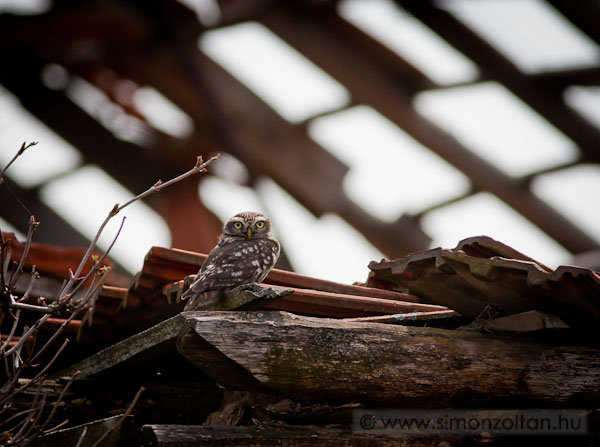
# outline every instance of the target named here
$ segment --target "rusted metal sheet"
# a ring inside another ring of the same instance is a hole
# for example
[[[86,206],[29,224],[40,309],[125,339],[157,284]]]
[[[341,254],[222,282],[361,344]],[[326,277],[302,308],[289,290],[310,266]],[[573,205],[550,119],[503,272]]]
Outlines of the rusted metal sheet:
[[[470,318],[477,318],[485,309],[491,309],[493,314],[499,317],[534,310],[545,312],[558,316],[571,326],[596,330],[600,321],[600,274],[585,268],[562,265],[554,271],[526,257],[522,259],[508,259],[498,255],[516,252],[510,248],[486,237],[475,237],[461,242],[456,249],[433,249],[411,254],[401,259],[390,261],[372,262],[369,266],[373,273],[368,283],[381,284],[386,281],[402,286],[434,303],[446,306]]]

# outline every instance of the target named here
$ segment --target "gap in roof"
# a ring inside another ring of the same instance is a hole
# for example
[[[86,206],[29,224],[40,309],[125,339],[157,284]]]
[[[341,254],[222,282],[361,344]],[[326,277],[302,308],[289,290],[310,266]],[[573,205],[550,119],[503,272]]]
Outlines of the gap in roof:
[[[42,69],[41,79],[45,86],[52,90],[63,91],[68,98],[112,133],[116,138],[143,146],[147,145],[150,141],[149,126],[138,118],[127,113],[122,107],[111,100],[104,91],[82,78],[71,75],[61,64],[49,63]],[[127,80],[121,80],[119,84],[120,90],[115,93],[126,97],[125,91],[133,89],[136,84]]]
[[[344,87],[261,24],[254,22],[244,23],[204,33],[200,40],[201,49],[210,57],[221,65],[252,90],[287,120],[293,122],[300,122],[314,115],[337,109],[346,105],[349,101],[349,93]]]
[[[600,62],[600,47],[544,0],[442,0],[437,3],[450,12],[494,46],[516,65],[522,72],[529,73],[598,66]]]
[[[180,0],[178,1],[191,9],[196,13],[198,19],[203,25],[208,27],[217,25],[221,18],[221,11],[217,0]]]
[[[0,230],[5,233],[14,233],[17,238],[20,242],[24,242],[26,239],[26,235],[25,235],[14,227],[8,222],[2,218],[0,216]]]
[[[135,105],[153,127],[168,134],[178,138],[185,138],[191,136],[194,130],[194,124],[192,118],[183,111],[157,90],[152,87],[145,86],[136,89],[132,99]]]
[[[432,211],[422,217],[421,225],[425,232],[432,237],[432,247],[454,248],[460,240],[474,236],[484,235],[489,236],[553,268],[566,262],[572,256],[567,250],[518,213],[495,196],[489,193],[479,193],[473,196]]]
[[[500,84],[493,82],[488,82],[467,86],[424,92],[417,95],[415,99],[416,108],[422,114],[453,134],[472,151],[509,174],[516,177],[575,161],[579,156],[579,151],[573,142]]]
[[[264,179],[259,182],[256,190],[216,177],[205,177],[200,184],[199,192],[203,203],[224,221],[240,211],[253,210],[265,213],[273,220],[274,232],[295,270],[299,273],[320,278],[347,283],[366,280],[368,273],[368,263],[372,260],[382,259],[383,255],[375,248],[357,231],[336,215],[325,215],[318,219],[314,216],[273,181]]]
[[[5,13],[20,15],[33,15],[45,13],[51,9],[53,1],[49,0],[0,0],[0,14]]]
[[[313,139],[349,166],[350,170],[344,180],[344,188],[349,197],[372,214],[385,221],[393,222],[404,213],[415,213],[431,206],[462,195],[470,190],[470,182],[466,177],[450,164],[416,141],[397,126],[369,106],[359,106],[313,120],[309,126],[309,133]]]
[[[571,86],[565,90],[564,95],[565,102],[572,108],[597,127],[600,128],[600,86]]]
[[[567,217],[580,228],[600,243],[600,164],[585,164],[552,172],[535,177],[531,185],[533,192]]]
[[[146,123],[138,118],[128,114],[121,106],[115,103],[101,90],[94,85],[81,78],[76,76],[72,76],[66,90],[66,96],[70,99],[83,110],[99,122],[117,138],[121,140],[128,141],[141,146],[146,146],[149,142],[149,137]]]
[[[433,81],[443,85],[473,81],[478,76],[479,71],[476,65],[417,19],[389,0],[345,0],[338,3],[338,12],[344,19],[379,41],[397,54],[420,70]]]
[[[41,189],[41,198],[46,203],[84,236],[90,240],[94,237],[101,224],[116,202],[121,204],[135,196],[101,169],[95,166],[88,165],[78,169],[63,177],[50,182]],[[153,245],[170,247],[170,232],[164,220],[145,203],[138,201],[127,207],[112,219],[105,228],[97,246],[106,250],[116,235],[122,219],[126,217],[121,233],[109,256],[133,274],[141,269],[146,254]]]
[[[25,151],[9,168],[6,175],[23,187],[28,188],[35,186],[47,180],[77,167],[81,162],[81,156],[78,150],[71,145],[22,107],[18,99],[7,90],[0,86],[0,164],[2,169],[10,161],[20,148],[23,142],[37,141],[38,145],[32,147]]]

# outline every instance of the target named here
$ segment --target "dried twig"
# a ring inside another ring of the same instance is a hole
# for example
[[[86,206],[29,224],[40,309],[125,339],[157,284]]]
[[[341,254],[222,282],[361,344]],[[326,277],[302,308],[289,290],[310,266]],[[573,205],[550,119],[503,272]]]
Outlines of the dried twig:
[[[65,296],[71,292],[71,288],[88,261],[104,228],[111,219],[126,207],[133,203],[159,191],[173,184],[183,180],[193,175],[206,172],[208,165],[220,158],[220,153],[203,163],[202,156],[197,157],[196,165],[192,169],[181,175],[164,183],[160,180],[155,183],[152,187],[131,199],[122,205],[115,204],[113,208],[100,226],[99,230],[94,237],[87,251],[83,257],[76,271],[65,286],[59,299]]]
[[[147,388],[142,386],[138,391],[130,404],[123,415],[116,421],[114,425],[107,430],[91,447],[96,447],[101,444],[104,439],[111,433],[119,427],[127,417],[131,414],[141,395]]]
[[[23,154],[27,149],[38,144],[38,142],[31,142],[27,144],[26,142],[23,142],[21,147],[15,155],[9,162],[0,172],[0,185],[4,181],[3,177],[8,168],[15,162],[17,158]]]
[[[21,259],[11,263],[11,250],[5,236],[0,233],[0,322],[10,316],[13,320],[9,333],[0,345],[0,357],[3,361],[6,378],[4,384],[0,384],[0,414],[9,414],[16,409],[12,406],[12,399],[17,395],[36,385],[37,390],[29,408],[12,415],[7,421],[19,421],[15,426],[0,432],[2,439],[11,439],[11,445],[25,446],[41,434],[53,432],[69,422],[65,420],[51,429],[47,429],[75,377],[71,378],[57,399],[53,402],[49,415],[42,419],[49,394],[42,392],[42,384],[46,377],[46,373],[67,346],[68,338],[48,361],[41,365],[35,363],[57,340],[69,323],[84,311],[82,322],[90,324],[98,294],[111,268],[102,265],[119,236],[124,223],[124,218],[111,244],[99,259],[92,254],[101,234],[108,222],[123,209],[135,202],[196,174],[206,172],[207,166],[219,158],[219,154],[204,163],[200,156],[191,170],[164,183],[160,180],[147,190],[121,205],[116,204],[102,223],[75,271],[64,281],[56,298],[47,305],[42,299],[36,304],[27,302],[33,289],[34,283],[38,276],[35,266],[32,268],[28,286],[23,294],[17,294],[15,290],[23,269],[32,242],[33,234],[39,223],[35,221],[34,215],[30,217],[29,228]],[[39,348],[35,342],[40,329],[50,317],[58,314],[69,316]],[[124,415],[93,445],[98,445],[131,414],[144,388],[140,388]],[[21,337],[14,337],[22,321],[23,312],[43,314],[29,326],[25,326]],[[37,143],[24,144],[16,155],[0,173],[0,180],[10,165],[28,148]],[[39,369],[34,375],[23,383],[19,383],[22,373],[29,368]],[[82,445],[87,431],[85,427],[77,445]],[[82,276],[83,269],[90,264],[90,259],[94,260],[88,272]],[[86,287],[80,298],[75,299],[75,294]],[[7,426],[5,421],[1,426]]]

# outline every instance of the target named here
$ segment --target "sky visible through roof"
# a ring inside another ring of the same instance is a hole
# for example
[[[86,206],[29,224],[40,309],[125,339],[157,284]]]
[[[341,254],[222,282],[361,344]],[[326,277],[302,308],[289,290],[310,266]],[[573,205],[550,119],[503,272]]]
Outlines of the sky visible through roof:
[[[257,22],[249,22],[204,33],[198,47],[238,78],[287,120],[294,123],[308,121],[309,136],[351,168],[343,183],[348,195],[371,214],[391,223],[405,213],[415,213],[467,194],[471,186],[467,177],[371,108],[360,104],[348,108],[351,98],[344,87]],[[578,147],[498,83],[490,82],[467,84],[477,78],[478,67],[417,20],[385,0],[347,0],[340,3],[339,15],[405,58],[443,88],[420,93],[413,102],[420,113],[451,133],[477,154],[515,178],[549,169],[532,180],[532,191],[568,217],[600,242],[600,206],[593,192],[600,189],[600,166],[584,165],[554,170],[578,160]],[[366,279],[368,262],[384,257],[355,230],[334,214],[315,218],[274,182],[262,179],[255,191],[226,178],[207,177],[198,188],[202,201],[223,220],[242,210],[260,209],[272,217],[276,231],[295,269],[301,273],[347,283]],[[83,166],[79,152],[22,109],[13,96],[0,87],[0,164],[6,163],[25,139],[41,142],[9,170],[11,178],[26,187],[42,184],[42,198],[84,235],[91,238],[113,204],[133,196],[96,166]],[[542,1],[532,0],[442,1],[440,4],[498,48],[525,73],[599,65],[599,48]],[[433,238],[432,246],[454,247],[464,237],[487,234],[551,266],[569,262],[570,253],[492,194],[482,192],[428,212],[422,218],[423,229]],[[142,203],[124,211],[127,218],[124,231],[112,255],[132,273],[140,269],[145,255],[152,245],[170,246],[169,230],[159,216]],[[180,138],[192,132],[190,119],[153,89],[143,88],[136,98],[136,106],[160,129]],[[600,119],[600,87],[573,87],[564,96],[568,104],[598,126]],[[115,222],[99,245],[106,248],[116,231]],[[106,100],[82,83],[78,85],[99,102]],[[199,14],[212,15],[209,2],[202,2]],[[60,72],[54,67],[53,79],[60,79]],[[82,209],[84,203],[94,204],[90,209]],[[97,200],[84,200],[94,194]]]

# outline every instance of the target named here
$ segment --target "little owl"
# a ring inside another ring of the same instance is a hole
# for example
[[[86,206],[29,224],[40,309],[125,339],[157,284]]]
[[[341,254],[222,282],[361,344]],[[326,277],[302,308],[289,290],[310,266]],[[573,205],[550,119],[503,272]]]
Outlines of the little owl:
[[[280,253],[280,243],[272,236],[270,219],[260,213],[252,212],[243,212],[234,216],[227,221],[217,244],[203,263],[195,279],[188,290],[182,295],[181,300],[190,299],[183,310],[192,310],[204,303],[215,302],[225,293],[240,285],[255,282],[261,282],[275,264]]]

